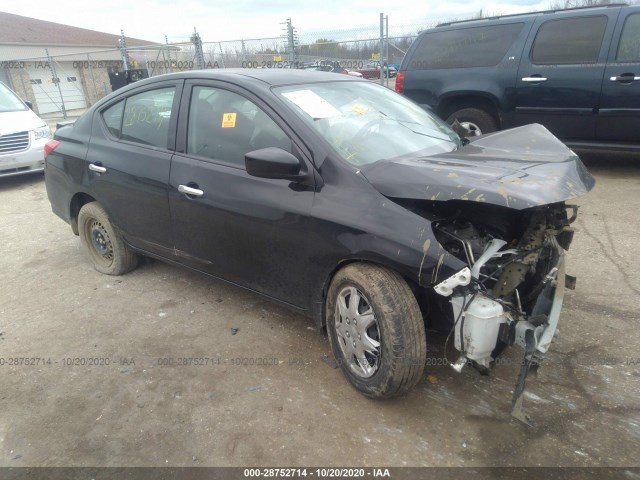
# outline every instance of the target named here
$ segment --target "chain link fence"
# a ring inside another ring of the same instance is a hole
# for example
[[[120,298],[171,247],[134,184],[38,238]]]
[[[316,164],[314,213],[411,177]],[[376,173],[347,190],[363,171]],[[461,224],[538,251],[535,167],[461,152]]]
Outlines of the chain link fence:
[[[84,51],[79,47],[50,47],[33,56],[34,48],[0,49],[0,81],[8,85],[22,98],[32,104],[34,111],[44,118],[65,118],[77,116],[107,94],[137,80],[173,72],[202,69],[235,68],[319,68],[325,70],[338,67],[343,72],[365,72],[365,78],[380,79],[381,83],[391,77],[411,44],[421,30],[434,26],[438,22],[428,22],[418,25],[390,25],[387,17],[380,15],[379,23],[357,29],[299,32],[288,18],[283,36],[212,42],[202,40],[196,31],[187,42],[127,47],[124,35],[113,49]],[[27,49],[31,54],[23,55]]]

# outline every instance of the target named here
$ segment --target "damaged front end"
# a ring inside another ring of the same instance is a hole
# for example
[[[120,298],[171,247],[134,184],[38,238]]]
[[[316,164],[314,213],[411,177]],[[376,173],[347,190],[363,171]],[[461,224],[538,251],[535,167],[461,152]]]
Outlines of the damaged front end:
[[[522,397],[527,376],[541,365],[556,331],[566,285],[572,289],[576,280],[565,275],[564,253],[570,246],[574,230],[569,226],[576,219],[577,207],[559,203],[517,212],[515,225],[504,221],[504,217],[465,218],[464,213],[432,222],[434,233],[440,244],[450,253],[467,263],[467,267],[434,286],[435,292],[444,297],[448,297],[453,311],[454,346],[460,353],[460,358],[451,366],[459,372],[465,364],[471,364],[484,374],[508,345],[516,344],[525,351],[514,393],[512,414],[521,421],[529,423],[522,409]]]
[[[479,137],[466,146],[448,153],[422,157],[408,156],[373,164],[361,170],[369,182],[383,195],[429,221],[438,244],[438,261],[431,277],[422,274],[422,266],[429,263],[423,256],[417,280],[428,296],[424,310],[427,321],[432,327],[448,330],[461,357],[451,365],[458,371],[469,363],[485,374],[508,345],[516,344],[525,351],[513,398],[513,416],[528,423],[522,408],[522,396],[527,376],[541,365],[556,331],[565,289],[575,287],[575,278],[565,275],[564,254],[574,238],[571,224],[577,217],[577,206],[566,204],[568,200],[581,196],[593,188],[595,181],[578,157],[544,127],[534,124]],[[450,261],[440,253],[445,250]],[[423,243],[421,236],[415,243]]]

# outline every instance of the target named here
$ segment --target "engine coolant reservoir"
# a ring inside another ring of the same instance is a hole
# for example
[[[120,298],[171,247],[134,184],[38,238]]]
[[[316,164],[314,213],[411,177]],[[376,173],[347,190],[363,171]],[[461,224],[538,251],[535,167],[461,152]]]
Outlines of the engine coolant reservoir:
[[[482,365],[488,367],[491,359],[491,354],[497,343],[500,325],[507,321],[502,305],[492,300],[479,292],[467,307],[464,319],[460,318],[455,328],[455,348],[462,352],[468,359],[473,360]],[[465,301],[465,297],[458,295],[451,298],[455,321],[458,317]],[[460,338],[465,340],[463,346]],[[472,297],[468,295],[467,301]]]

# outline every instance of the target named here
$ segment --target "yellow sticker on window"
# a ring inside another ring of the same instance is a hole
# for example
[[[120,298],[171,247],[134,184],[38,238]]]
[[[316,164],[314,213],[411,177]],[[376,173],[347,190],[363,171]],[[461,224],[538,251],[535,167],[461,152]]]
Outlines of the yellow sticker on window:
[[[236,123],[236,119],[237,113],[224,113],[223,115],[221,128],[235,128]]]
[[[366,114],[369,110],[368,108],[364,106],[359,104],[354,104],[351,109],[356,113],[360,115],[362,115]]]

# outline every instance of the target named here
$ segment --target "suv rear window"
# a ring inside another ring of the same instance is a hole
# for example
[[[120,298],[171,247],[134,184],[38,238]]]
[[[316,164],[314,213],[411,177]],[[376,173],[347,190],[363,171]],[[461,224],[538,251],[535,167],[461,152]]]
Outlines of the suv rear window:
[[[607,16],[590,16],[547,21],[539,28],[532,50],[531,59],[534,64],[540,65],[593,63],[597,62],[607,24]]]
[[[616,58],[616,61],[621,62],[636,62],[640,60],[640,14],[632,14],[626,19],[619,46]]]
[[[522,30],[525,23],[506,24],[458,29],[438,32],[431,32],[423,35],[407,68],[411,70],[459,68],[494,66],[501,61]]]

